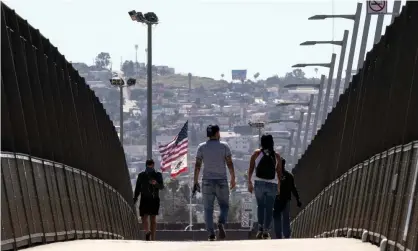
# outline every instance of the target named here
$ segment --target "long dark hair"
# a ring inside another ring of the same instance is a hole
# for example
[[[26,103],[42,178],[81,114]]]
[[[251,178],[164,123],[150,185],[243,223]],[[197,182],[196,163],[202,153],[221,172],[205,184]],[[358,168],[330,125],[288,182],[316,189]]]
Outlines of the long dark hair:
[[[261,136],[260,142],[262,150],[267,150],[271,153],[274,153],[274,141],[272,135],[268,134],[265,134]]]

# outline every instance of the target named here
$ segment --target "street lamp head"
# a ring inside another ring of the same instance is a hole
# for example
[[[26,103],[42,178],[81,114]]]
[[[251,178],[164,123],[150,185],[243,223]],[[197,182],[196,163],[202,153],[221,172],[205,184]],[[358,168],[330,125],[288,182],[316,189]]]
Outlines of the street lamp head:
[[[111,84],[111,85],[116,86],[124,86],[125,83],[124,82],[122,78],[120,78],[116,77],[116,78],[109,79],[109,80]]]
[[[300,44],[302,46],[311,45],[315,45],[318,43],[315,41],[306,41]]]
[[[132,21],[136,21],[136,11],[134,10],[130,11],[128,13],[132,20]]]
[[[307,64],[296,64],[291,66],[293,67],[291,68],[302,68],[307,66]]]
[[[149,12],[145,14],[144,13],[144,17],[147,23],[150,24],[158,24],[159,20],[157,16],[154,12]]]
[[[129,78],[127,81],[127,86],[132,86],[136,84],[136,79],[132,78]]]
[[[283,87],[284,88],[311,88],[318,89],[320,88],[320,84],[312,84],[308,83],[306,84],[288,84]]]
[[[292,68],[299,68],[311,66],[329,67],[332,65],[329,63],[310,63],[308,64],[298,64],[292,65]]]
[[[147,21],[143,14],[141,12],[137,12],[134,10],[130,11],[128,13],[132,20],[133,21],[141,22],[142,23],[146,23]]]
[[[313,16],[308,18],[308,20],[323,20],[327,18],[329,16],[325,15],[315,15]]]
[[[146,21],[146,19],[142,13],[143,12],[137,12],[136,15],[136,21],[138,22],[145,23]]]

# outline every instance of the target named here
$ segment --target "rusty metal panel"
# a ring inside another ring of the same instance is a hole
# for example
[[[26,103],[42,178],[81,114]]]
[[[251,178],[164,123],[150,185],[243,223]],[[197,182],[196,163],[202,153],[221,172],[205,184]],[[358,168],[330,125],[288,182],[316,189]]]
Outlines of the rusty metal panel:
[[[6,180],[9,180],[10,176],[9,177],[10,172],[5,172],[6,166],[9,166],[6,158],[2,156],[1,161],[1,166],[2,170],[0,174],[1,174],[1,217],[1,233],[2,249],[13,249],[15,246],[15,234],[19,234],[21,232],[16,232],[14,228],[20,228],[19,223],[13,222],[13,216],[12,211],[14,208],[14,198],[9,196],[12,194],[7,192],[11,188],[7,186],[10,182],[6,184]]]
[[[54,233],[55,231],[52,208],[52,203],[53,203],[48,186],[49,171],[49,167],[44,167],[41,160],[32,159],[32,163],[36,171],[35,181],[37,185],[37,189],[39,197],[40,203],[42,205],[41,210],[41,216],[43,232],[46,233]],[[51,237],[54,239],[54,236]]]
[[[90,224],[93,238],[97,238],[98,236],[98,232],[100,228],[99,226],[100,222],[96,200],[96,196],[94,188],[94,184],[95,182],[90,174],[85,174],[87,175],[83,177],[84,188],[88,190],[84,192],[88,195],[87,203],[90,211],[89,214],[91,216],[89,220],[90,220]]]
[[[359,181],[358,186],[358,191],[356,203],[356,211],[354,215],[353,224],[353,228],[360,230],[361,228],[360,222],[361,218],[362,208],[364,204],[365,196],[366,179],[367,175],[367,166],[369,165],[363,165],[363,163],[361,163],[360,165],[359,163],[358,177]]]
[[[21,238],[19,242],[16,243],[17,247],[28,245],[30,237],[29,234],[29,228],[27,219],[24,207],[24,203],[16,169],[17,168],[16,161],[14,157],[15,156],[5,157],[2,156],[1,161],[2,174],[4,179],[3,181],[5,185],[6,194],[9,199],[9,204],[11,217],[11,221],[13,225],[15,238]]]
[[[100,220],[98,221],[99,227],[99,237],[104,238],[104,236],[108,236],[102,233],[105,232],[107,232],[107,225],[106,216],[104,211],[104,207],[102,194],[101,189],[101,184],[100,184],[98,179],[94,177],[93,179],[94,181],[94,188],[96,196],[95,204],[97,205],[98,212],[98,216]]]
[[[63,217],[63,221],[65,228],[65,233],[63,233],[66,239],[71,239],[75,238],[75,224],[74,217],[72,211],[72,204],[71,199],[69,195],[69,188],[67,185],[68,181],[66,177],[68,170],[65,169],[63,164],[58,163],[54,163],[55,171],[57,182],[58,187],[57,192],[59,197],[59,201],[61,205]],[[61,234],[58,234],[58,238],[60,238]]]
[[[83,235],[83,224],[82,222],[78,199],[75,185],[75,181],[74,174],[71,167],[64,165],[66,182],[68,190],[69,200],[70,198],[71,211],[74,221],[74,227],[75,235],[79,237],[80,239]]]
[[[108,203],[108,199],[106,193],[106,189],[104,184],[103,181],[99,181],[99,188],[101,196],[100,197],[101,203],[101,207],[103,214],[105,222],[105,229],[104,231],[106,232],[107,238],[112,238],[112,235],[109,234],[112,233],[112,227],[110,219],[110,212]]]

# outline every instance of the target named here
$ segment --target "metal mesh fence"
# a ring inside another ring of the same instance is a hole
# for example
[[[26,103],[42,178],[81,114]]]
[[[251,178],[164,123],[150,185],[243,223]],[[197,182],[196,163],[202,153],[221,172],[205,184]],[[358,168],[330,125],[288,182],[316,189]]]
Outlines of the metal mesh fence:
[[[293,217],[297,215],[293,222],[294,237],[311,237],[321,235],[346,235],[348,231],[359,237],[363,230],[369,231],[369,241],[376,242],[386,238],[398,249],[405,247],[410,250],[417,250],[417,190],[416,163],[418,131],[418,35],[418,2],[408,1],[401,13],[387,29],[386,33],[367,55],[364,66],[354,78],[345,92],[341,96],[336,106],[328,116],[326,121],[293,170],[294,175],[300,189],[303,201],[311,202],[302,209],[292,208]]]
[[[137,238],[139,233],[138,223],[132,207],[132,190],[123,150],[114,127],[98,98],[72,66],[41,33],[1,2],[1,49],[2,53],[1,76],[1,96],[2,204],[1,220],[2,228],[2,250],[38,243],[79,238]]]
[[[2,178],[1,197],[1,228],[2,250],[8,250],[43,243],[76,239],[96,238],[117,239],[140,239],[139,225],[132,207],[126,201],[116,190],[101,180],[83,171],[63,164],[21,154],[2,152],[1,157]]]
[[[303,209],[292,222],[293,238],[344,236],[362,238],[376,244],[380,243],[383,239],[387,239],[389,244],[399,250],[417,250],[418,246],[418,151],[418,140],[408,144],[395,147],[376,155],[352,168],[328,186]],[[367,234],[362,236],[366,230]]]

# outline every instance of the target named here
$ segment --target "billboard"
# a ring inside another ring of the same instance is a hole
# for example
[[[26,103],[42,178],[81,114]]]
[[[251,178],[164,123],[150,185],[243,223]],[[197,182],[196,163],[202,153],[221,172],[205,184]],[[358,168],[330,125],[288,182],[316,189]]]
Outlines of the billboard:
[[[232,70],[232,80],[237,80],[244,81],[246,79],[247,71],[248,70]]]

